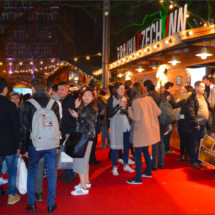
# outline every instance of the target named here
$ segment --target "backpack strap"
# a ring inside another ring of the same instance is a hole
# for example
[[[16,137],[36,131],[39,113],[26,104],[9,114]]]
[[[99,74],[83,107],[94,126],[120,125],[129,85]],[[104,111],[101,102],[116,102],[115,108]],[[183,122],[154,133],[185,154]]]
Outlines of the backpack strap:
[[[28,101],[38,110],[42,108],[40,105],[35,99],[32,98],[27,100]]]
[[[46,107],[46,109],[52,110],[51,109],[52,107],[55,101],[55,100],[51,98],[48,103]]]

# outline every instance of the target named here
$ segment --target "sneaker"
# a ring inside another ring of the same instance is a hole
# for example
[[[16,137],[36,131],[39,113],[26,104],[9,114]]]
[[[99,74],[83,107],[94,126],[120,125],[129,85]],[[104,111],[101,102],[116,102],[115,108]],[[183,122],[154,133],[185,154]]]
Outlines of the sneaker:
[[[135,172],[135,170],[134,170],[129,166],[127,165],[123,167],[123,170],[126,171],[131,172]]]
[[[82,188],[81,187],[81,183],[79,184],[75,186],[74,185],[75,190]],[[91,183],[90,182],[86,184],[86,186],[87,188],[91,188]]]
[[[190,167],[194,168],[195,169],[200,169],[201,167],[196,163],[190,163]]]
[[[135,164],[135,161],[134,161],[130,159],[128,159],[128,164],[131,165]]]
[[[152,172],[153,171],[157,171],[159,169],[152,166],[151,167]]]
[[[106,149],[106,146],[104,145],[100,145],[100,146],[96,148],[98,149]]]
[[[89,190],[87,189],[80,188],[71,192],[71,195],[76,195],[74,196],[81,195],[85,195],[89,193]]]
[[[197,164],[201,167],[199,168],[207,169],[208,167],[207,166],[202,164],[201,162],[200,164]]]
[[[130,184],[142,184],[142,180],[139,180],[134,177],[133,179],[129,180],[127,180],[127,183]]]
[[[159,163],[158,168],[160,169],[164,169],[164,165],[160,165]]]
[[[9,195],[8,198],[8,205],[12,205],[16,203],[20,200],[20,196],[16,194],[17,195],[12,196],[14,195]]]
[[[112,172],[114,176],[118,176],[119,174],[116,167],[114,167]]]
[[[131,165],[135,164],[135,161],[134,161],[130,159],[128,159],[128,164]],[[118,159],[118,162],[122,163],[123,165],[124,163],[123,159]]]
[[[118,162],[123,164],[124,163],[123,159],[118,159]]]
[[[141,177],[145,177],[150,178],[152,177],[152,174],[148,174],[145,172],[143,172],[141,176]]]
[[[8,180],[6,179],[2,179],[4,178],[0,177],[0,185],[5,184],[9,183],[8,182]]]

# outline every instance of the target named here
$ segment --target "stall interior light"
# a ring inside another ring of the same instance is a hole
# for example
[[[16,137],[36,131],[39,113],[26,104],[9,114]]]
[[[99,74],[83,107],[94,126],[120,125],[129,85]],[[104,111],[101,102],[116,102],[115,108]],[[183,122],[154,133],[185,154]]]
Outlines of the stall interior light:
[[[182,62],[177,60],[175,55],[174,54],[171,61],[168,61],[168,63],[172,63],[173,67],[174,66],[178,63],[180,63]]]
[[[148,67],[150,67],[154,70],[156,70],[158,66],[158,65],[154,60],[151,66]]]
[[[188,33],[187,31],[187,36],[189,36],[193,34],[193,31],[189,31]]]
[[[201,53],[195,55],[201,57],[202,59],[206,59],[208,56],[212,56],[212,54],[207,52],[207,50],[205,46],[205,44],[202,48]],[[204,42],[203,43],[204,45]]]
[[[120,79],[123,75],[121,73],[117,75],[120,77]]]
[[[146,69],[143,69],[141,65],[139,65],[137,69],[134,69],[140,73]]]

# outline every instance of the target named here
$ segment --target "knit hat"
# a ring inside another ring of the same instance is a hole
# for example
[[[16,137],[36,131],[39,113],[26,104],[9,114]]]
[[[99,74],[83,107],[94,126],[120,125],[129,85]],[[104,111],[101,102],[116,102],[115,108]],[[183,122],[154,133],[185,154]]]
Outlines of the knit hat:
[[[96,86],[97,86],[95,81],[92,79],[89,84],[90,87],[92,88],[96,88]]]
[[[101,89],[99,94],[105,96],[107,93],[107,89],[105,88],[103,88]]]

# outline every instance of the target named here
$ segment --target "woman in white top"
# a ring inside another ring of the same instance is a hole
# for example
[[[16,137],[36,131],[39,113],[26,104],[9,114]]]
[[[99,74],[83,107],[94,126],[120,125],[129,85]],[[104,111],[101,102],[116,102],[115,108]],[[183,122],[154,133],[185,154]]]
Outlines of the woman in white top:
[[[135,171],[128,166],[129,148],[129,140],[130,130],[131,128],[128,116],[128,105],[130,102],[129,98],[126,96],[125,92],[125,88],[124,84],[120,82],[116,82],[114,85],[113,90],[113,96],[110,97],[107,102],[108,104],[108,111],[107,109],[109,120],[110,118],[110,131],[111,129],[110,138],[110,148],[112,149],[111,154],[112,163],[113,167],[113,175],[119,175],[118,171],[117,170],[117,151],[121,149],[124,149],[123,159],[124,161],[124,171],[133,172]]]

